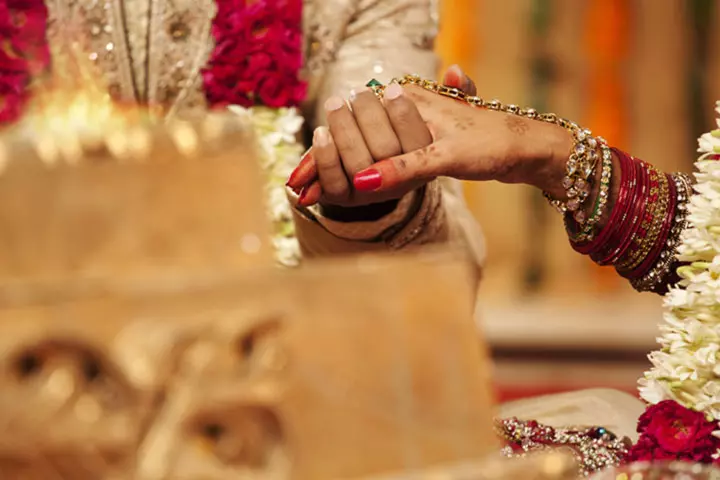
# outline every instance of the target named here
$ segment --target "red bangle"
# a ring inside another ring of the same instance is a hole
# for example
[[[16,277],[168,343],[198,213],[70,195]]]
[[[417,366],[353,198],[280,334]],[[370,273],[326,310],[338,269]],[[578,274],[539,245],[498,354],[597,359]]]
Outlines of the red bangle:
[[[676,184],[672,176],[666,174],[669,190],[669,196],[667,209],[660,234],[656,240],[654,245],[647,257],[639,267],[628,273],[622,276],[631,280],[641,278],[646,275],[657,262],[665,247],[672,228],[674,218],[678,202],[678,192]]]
[[[624,224],[624,228],[618,230],[618,237],[609,243],[609,245],[616,245],[616,248],[598,262],[601,265],[608,265],[616,263],[618,259],[624,256],[641,228],[646,209],[647,203],[645,199],[648,187],[648,180],[647,171],[640,164],[636,164],[639,171],[639,179],[630,204],[629,218],[629,222]]]
[[[629,197],[625,206],[625,213],[621,222],[619,222],[613,235],[608,241],[603,252],[593,258],[599,265],[606,265],[614,263],[624,252],[628,246],[639,226],[641,217],[645,209],[645,202],[644,202],[647,186],[647,178],[646,171],[642,163],[628,157],[631,166],[635,172],[636,178]]]
[[[662,178],[664,174],[648,164],[642,163],[647,179],[647,192],[642,201],[645,207],[636,230],[628,242],[626,249],[612,261],[618,271],[626,272],[636,268],[649,252],[647,248],[653,246],[662,224],[658,225],[658,220],[662,221],[664,217],[668,191],[667,178]],[[663,199],[659,198],[662,193]]]
[[[627,200],[635,180],[635,172],[627,155],[616,149],[611,149],[618,159],[620,165],[619,178],[620,182],[618,196],[607,223],[593,241],[583,244],[571,242],[571,245],[575,251],[584,255],[594,255],[604,248],[609,238],[613,235],[618,223],[622,223],[622,219],[625,214],[625,208],[627,204]]]

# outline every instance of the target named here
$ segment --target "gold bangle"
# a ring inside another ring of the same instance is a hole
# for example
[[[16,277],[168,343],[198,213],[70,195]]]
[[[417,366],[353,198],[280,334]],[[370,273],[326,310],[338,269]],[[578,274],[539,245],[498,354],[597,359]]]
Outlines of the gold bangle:
[[[664,282],[668,279],[673,270],[673,267],[677,264],[676,253],[682,237],[682,233],[686,230],[689,224],[688,219],[688,215],[687,204],[693,192],[692,181],[689,175],[681,173],[672,176],[676,185],[677,205],[674,213],[675,217],[673,226],[666,242],[666,247],[661,254],[659,260],[646,275],[638,279],[631,280],[631,284],[635,290],[642,292],[654,291]]]
[[[630,272],[639,266],[646,258],[655,245],[660,234],[666,217],[669,201],[669,183],[666,175],[652,166],[648,166],[652,174],[652,177],[656,178],[658,185],[650,189],[650,195],[657,194],[657,200],[652,203],[651,210],[648,214],[648,220],[643,222],[641,226],[648,232],[635,243],[636,248],[631,249],[628,256],[617,263],[615,268],[620,272]]]

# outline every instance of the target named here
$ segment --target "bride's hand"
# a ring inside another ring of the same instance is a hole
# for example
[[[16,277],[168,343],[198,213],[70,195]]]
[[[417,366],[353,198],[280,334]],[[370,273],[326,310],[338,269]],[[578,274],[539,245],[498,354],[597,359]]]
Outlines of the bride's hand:
[[[436,94],[416,86],[408,86],[403,89],[403,95],[413,101],[433,134],[433,143],[418,150],[382,160],[355,175],[353,184],[358,191],[380,192],[401,188],[410,182],[427,181],[438,176],[447,176],[469,180],[494,180],[506,183],[524,183],[543,189],[556,198],[564,198],[565,192],[562,186],[562,179],[565,174],[565,164],[572,146],[572,139],[569,132],[556,125],[497,111],[473,107],[466,103]]]

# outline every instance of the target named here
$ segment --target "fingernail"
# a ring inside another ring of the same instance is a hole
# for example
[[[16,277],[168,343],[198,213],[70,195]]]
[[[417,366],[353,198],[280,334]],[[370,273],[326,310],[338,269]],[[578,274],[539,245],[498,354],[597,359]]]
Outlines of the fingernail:
[[[464,75],[462,71],[458,65],[452,65],[447,70],[444,77],[444,81],[445,85],[455,88],[461,88],[460,84]]]
[[[350,93],[349,98],[351,102],[354,102],[358,95],[364,92],[364,91],[368,91],[368,87],[358,87],[350,90]]]
[[[362,192],[367,192],[377,190],[382,184],[382,178],[380,172],[374,169],[369,169],[355,175],[353,179],[353,184],[355,189]]]
[[[336,96],[332,96],[325,102],[324,106],[327,111],[335,111],[340,109],[346,104],[342,98]]]
[[[391,83],[385,90],[383,95],[385,99],[393,100],[399,98],[403,94],[403,90],[401,86],[396,83]]]
[[[290,187],[297,193],[295,185],[297,178],[295,178],[299,175],[301,168],[304,164],[312,155],[312,149],[308,149],[302,156],[298,165],[292,172],[286,184],[286,186]]]
[[[292,172],[286,184],[286,186],[290,188],[296,193],[298,193],[297,190],[299,187],[297,184],[297,178],[300,172],[300,167],[298,167]]]
[[[465,75],[464,72],[459,65],[455,64],[449,68],[449,71],[453,71],[458,77],[458,78],[462,78]]]
[[[319,147],[323,147],[327,146],[330,142],[329,141],[329,135],[327,127],[319,127],[314,131],[313,138],[313,144]]]
[[[302,206],[306,206],[304,204],[305,199],[309,190],[309,188],[307,185],[301,188],[298,199],[298,204]]]

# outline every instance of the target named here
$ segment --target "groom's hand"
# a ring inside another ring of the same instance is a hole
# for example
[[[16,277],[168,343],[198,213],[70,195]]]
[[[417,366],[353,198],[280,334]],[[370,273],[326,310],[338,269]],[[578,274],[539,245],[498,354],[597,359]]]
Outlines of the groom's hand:
[[[314,132],[313,145],[289,178],[288,185],[299,194],[299,204],[305,206],[320,202],[337,205],[363,205],[398,198],[414,187],[422,185],[422,181],[405,184],[396,191],[359,195],[357,190],[373,191],[374,177],[365,177],[355,189],[352,180],[357,172],[371,166],[375,162],[420,149],[429,145],[432,139],[426,123],[421,118],[415,105],[397,85],[387,87],[382,104],[369,90],[363,90],[352,97],[352,110],[340,98],[330,98],[326,104],[329,129],[321,127]],[[452,65],[442,79],[445,85],[459,89],[470,95],[477,95],[475,83],[456,65]],[[384,103],[385,115],[380,111]]]
[[[377,193],[368,188],[363,192],[353,187],[352,179],[357,173],[368,168],[376,162],[427,146],[432,142],[432,137],[425,122],[411,99],[404,95],[403,89],[397,83],[387,87],[382,101],[369,89],[356,90],[348,103],[338,97],[331,97],[325,104],[328,126],[315,129],[312,149],[291,177],[288,186],[295,189],[300,187],[298,203],[305,206],[318,202],[325,205],[348,207],[362,207],[399,199],[408,192],[423,185],[421,181],[404,184],[402,188],[392,189]],[[314,169],[309,167],[312,162]],[[315,182],[311,176],[316,176]]]

